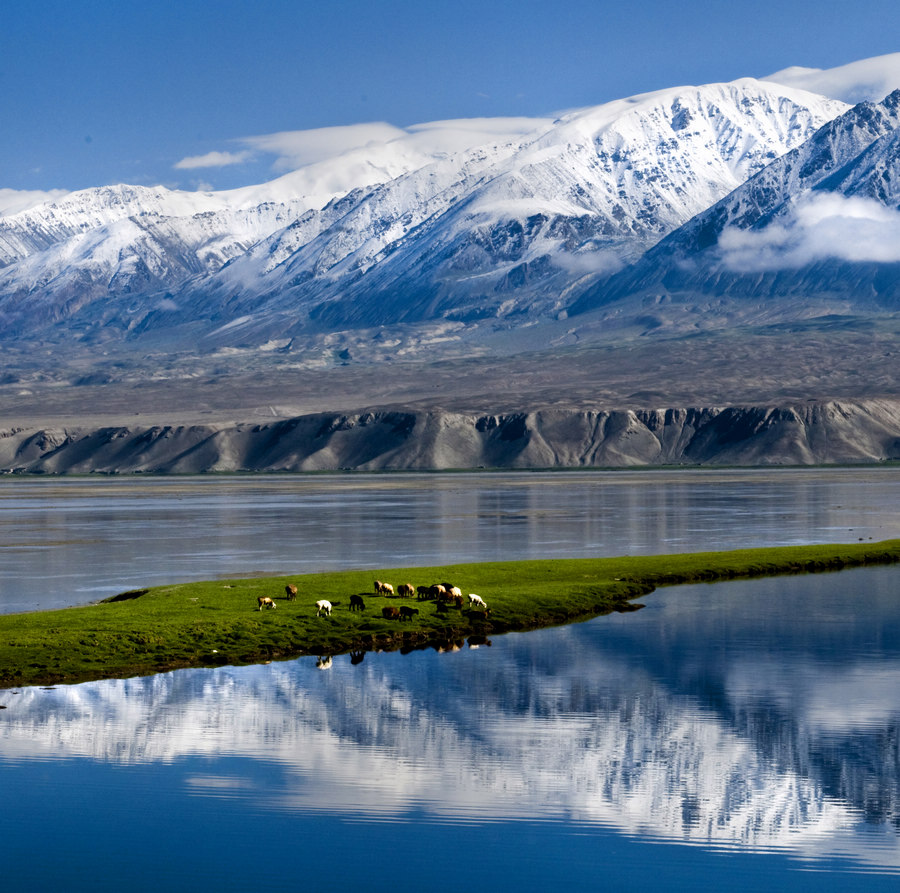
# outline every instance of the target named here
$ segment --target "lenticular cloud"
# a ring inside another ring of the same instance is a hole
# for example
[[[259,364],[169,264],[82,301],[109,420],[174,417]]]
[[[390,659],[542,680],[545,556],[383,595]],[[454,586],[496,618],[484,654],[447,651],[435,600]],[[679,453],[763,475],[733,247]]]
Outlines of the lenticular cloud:
[[[741,230],[732,227],[723,231],[718,244],[722,266],[733,272],[744,273],[764,272],[799,268],[814,262],[830,259],[852,262],[870,262],[883,263],[900,262],[900,211],[887,207],[872,199],[828,193],[817,193],[806,196],[790,207],[787,213],[760,230]]]

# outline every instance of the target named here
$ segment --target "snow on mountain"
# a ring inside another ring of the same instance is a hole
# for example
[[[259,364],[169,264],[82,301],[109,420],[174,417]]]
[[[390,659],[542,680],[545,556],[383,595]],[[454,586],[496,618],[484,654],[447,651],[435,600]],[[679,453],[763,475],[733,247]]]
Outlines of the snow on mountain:
[[[310,163],[270,183],[219,193],[122,186],[85,190],[0,218],[0,315],[8,336],[40,332],[57,322],[82,332],[141,331],[198,321],[210,331],[244,316],[294,327],[368,326],[401,321],[559,312],[575,284],[623,265],[792,148],[845,109],[843,102],[748,79],[732,83],[671,89],[572,112],[554,120],[439,122],[414,128],[330,156],[321,149]]]
[[[631,260],[678,225],[724,195],[783,152],[796,145],[840,107],[804,96],[772,94],[752,81],[666,91],[573,113],[561,119],[553,130],[515,154],[502,168],[496,167],[439,217],[431,217],[397,244],[364,283],[344,285],[343,299],[358,310],[366,300],[372,310],[365,319],[371,324],[432,315],[509,315],[523,312],[557,312],[565,306],[568,290],[581,279],[606,272]],[[347,319],[345,312],[329,313],[334,323]],[[356,256],[366,268],[369,259]]]
[[[865,101],[879,101],[888,94],[900,87],[900,53],[893,53],[857,61],[829,69],[804,68],[795,66],[764,76],[764,80],[787,86],[799,88],[854,104]]]
[[[805,143],[763,169],[736,190],[670,234],[631,267],[588,290],[572,307],[574,314],[628,297],[652,297],[657,304],[668,296],[690,302],[727,297],[755,299],[781,297],[820,301],[820,309],[810,308],[813,315],[841,308],[825,298],[875,306],[900,298],[898,273],[878,266],[900,262],[900,93],[899,89],[879,103],[861,103],[825,125]]]

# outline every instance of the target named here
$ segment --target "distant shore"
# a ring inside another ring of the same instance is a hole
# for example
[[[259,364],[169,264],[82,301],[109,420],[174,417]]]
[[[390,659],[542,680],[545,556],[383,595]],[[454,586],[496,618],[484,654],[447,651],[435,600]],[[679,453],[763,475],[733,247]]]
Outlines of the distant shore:
[[[833,464],[875,464],[900,460],[900,402],[887,399],[726,406],[673,406],[663,409],[541,409],[491,414],[397,407],[349,412],[319,412],[268,421],[183,424],[21,427],[0,431],[0,473],[16,475],[61,474],[182,474],[244,472],[418,471],[477,469],[539,469],[683,466],[767,466]]]
[[[722,552],[611,558],[538,560],[363,571],[359,570],[289,577],[241,579],[170,585],[122,593],[95,605],[42,612],[0,616],[0,687],[55,684],[152,674],[181,668],[247,664],[311,654],[323,656],[380,650],[455,649],[467,639],[485,645],[493,635],[579,621],[610,612],[636,610],[634,600],[659,586],[813,572],[900,562],[900,539],[869,543],[763,548]],[[415,589],[439,583],[460,587],[462,599],[439,610],[437,601],[417,595]],[[374,580],[392,583],[394,593],[375,593]],[[351,610],[350,596],[361,597],[365,610]],[[331,603],[331,614],[316,609],[320,599]],[[400,597],[402,583],[411,584],[414,594]],[[489,610],[469,598],[470,592],[479,595]],[[298,588],[293,599],[285,589],[291,583]],[[273,606],[258,604],[260,599],[271,599]]]

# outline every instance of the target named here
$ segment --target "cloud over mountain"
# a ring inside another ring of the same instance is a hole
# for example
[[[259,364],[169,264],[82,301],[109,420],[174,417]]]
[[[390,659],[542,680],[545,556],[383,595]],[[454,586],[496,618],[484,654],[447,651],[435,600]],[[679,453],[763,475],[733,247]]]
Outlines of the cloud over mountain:
[[[51,190],[47,191],[33,190],[17,190],[5,188],[0,188],[0,216],[15,214],[61,198],[67,194],[65,190]]]
[[[900,85],[900,53],[893,53],[857,61],[829,69],[793,67],[768,75],[762,79],[787,86],[792,86],[854,104],[864,101],[879,101]]]
[[[268,154],[285,174],[268,182],[227,192],[190,193],[126,186],[84,191],[0,220],[0,313],[6,337],[66,337],[73,326],[85,340],[188,337],[193,348],[202,334],[211,346],[257,347],[273,340],[326,337],[329,333],[406,325],[509,331],[602,307],[619,296],[664,288],[732,289],[740,275],[796,268],[821,258],[886,263],[896,258],[900,176],[894,177],[900,95],[848,111],[846,104],[795,88],[745,78],[729,83],[661,90],[549,117],[436,121],[403,128],[382,122],[247,137],[231,148],[181,160],[183,168],[230,164]]]
[[[200,156],[191,156],[182,159],[174,165],[174,169],[190,169],[220,167],[243,163],[252,156],[252,152],[246,151],[235,153],[231,152],[213,151]]]
[[[741,273],[749,273],[802,267],[821,260],[834,259],[850,262],[868,262],[885,263],[900,262],[900,211],[885,206],[874,199],[861,197],[847,197],[833,193],[813,193],[802,197],[775,221],[760,229],[726,228],[719,239],[718,246],[721,262],[726,269]]]

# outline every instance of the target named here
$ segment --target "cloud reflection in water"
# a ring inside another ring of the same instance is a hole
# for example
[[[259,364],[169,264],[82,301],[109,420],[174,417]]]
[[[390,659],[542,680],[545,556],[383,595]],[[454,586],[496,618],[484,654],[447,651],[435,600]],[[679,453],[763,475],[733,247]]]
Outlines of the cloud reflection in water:
[[[455,653],[371,654],[355,666],[347,655],[336,657],[327,673],[316,669],[314,658],[250,668],[184,671],[154,677],[5,693],[0,738],[0,765],[29,760],[89,760],[168,767],[202,756],[209,771],[190,771],[184,781],[188,796],[244,801],[254,812],[338,815],[355,822],[416,821],[440,824],[533,821],[564,823],[576,831],[601,826],[636,838],[748,851],[782,851],[805,861],[840,855],[869,870],[900,873],[900,754],[900,606],[893,605],[896,569],[890,568],[728,585],[731,597],[718,597],[709,586],[664,590],[649,598],[645,611],[527,635],[497,637],[492,648]],[[845,589],[852,580],[867,601],[848,599]]]

